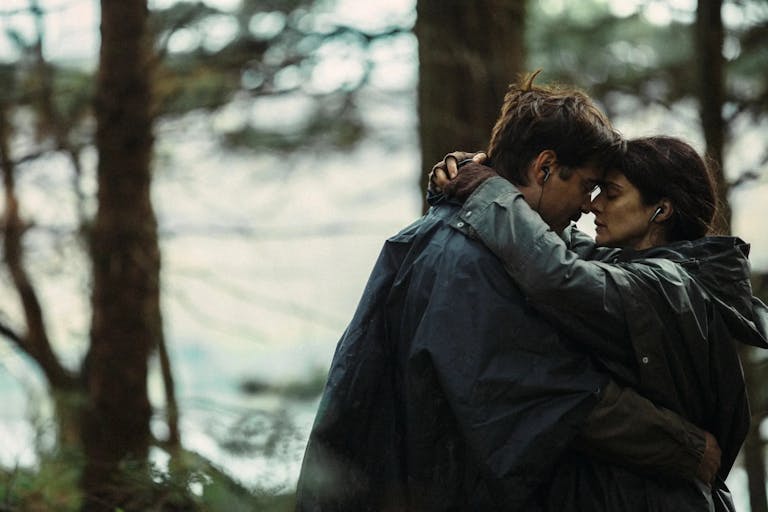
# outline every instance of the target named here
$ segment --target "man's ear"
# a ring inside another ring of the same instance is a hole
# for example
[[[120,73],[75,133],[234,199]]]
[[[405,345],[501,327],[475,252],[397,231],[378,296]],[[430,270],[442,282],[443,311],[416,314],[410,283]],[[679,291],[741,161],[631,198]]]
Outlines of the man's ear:
[[[529,175],[539,186],[543,186],[546,181],[550,179],[553,172],[555,172],[557,164],[557,156],[555,150],[547,149],[540,152],[534,159],[529,170]]]
[[[653,214],[652,221],[658,223],[662,223],[667,221],[671,217],[674,212],[674,208],[671,201],[667,198],[662,198],[657,204]]]

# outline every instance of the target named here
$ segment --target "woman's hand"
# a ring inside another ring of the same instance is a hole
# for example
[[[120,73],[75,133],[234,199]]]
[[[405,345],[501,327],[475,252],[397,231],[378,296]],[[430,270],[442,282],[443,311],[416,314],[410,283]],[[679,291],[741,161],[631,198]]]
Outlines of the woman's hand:
[[[487,155],[482,152],[472,153],[456,151],[446,155],[442,161],[434,165],[429,174],[429,183],[428,187],[431,192],[436,193],[445,192],[444,187],[459,174],[460,163],[468,161],[473,161],[481,164],[487,160]]]
[[[717,441],[713,435],[705,431],[705,437],[706,443],[703,455],[696,474],[697,478],[706,484],[711,486],[716,476],[720,466],[721,450]]]
[[[442,162],[435,165],[430,173],[430,191],[435,192],[441,192],[448,196],[463,202],[486,180],[497,175],[493,169],[481,164],[487,160],[486,153],[475,153],[455,152],[447,155]]]

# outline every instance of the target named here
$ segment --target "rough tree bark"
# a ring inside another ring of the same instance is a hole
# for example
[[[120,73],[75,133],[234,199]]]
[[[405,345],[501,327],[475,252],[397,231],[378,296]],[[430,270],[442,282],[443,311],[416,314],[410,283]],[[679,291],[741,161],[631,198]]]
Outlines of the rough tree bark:
[[[715,228],[717,232],[730,233],[731,225],[731,210],[728,198],[729,192],[729,184],[724,174],[723,165],[723,155],[726,133],[726,123],[722,113],[725,95],[724,58],[722,52],[724,37],[724,32],[721,14],[722,0],[699,0],[695,25],[695,46],[698,57],[697,61],[698,93],[700,105],[700,118],[706,145],[706,154],[712,164],[718,189],[719,212]]]
[[[466,2],[458,0],[418,0],[415,32],[419,42],[419,81],[418,92],[422,165],[419,181],[422,192],[426,192],[426,169],[448,152],[459,149],[468,151],[485,149],[508,84],[514,81],[523,69],[525,58],[524,40],[526,0],[480,0],[472,3],[472,8],[468,10]]]
[[[121,463],[132,460],[140,467],[146,460],[150,438],[149,424],[151,412],[147,389],[148,358],[161,332],[159,285],[160,258],[155,217],[150,197],[152,137],[150,47],[147,27],[148,9],[146,0],[101,0],[101,46],[95,105],[97,124],[96,142],[98,153],[98,208],[92,231],[91,250],[93,273],[91,342],[84,366],[90,402],[83,423],[83,440],[86,456],[83,485],[86,496],[83,510],[106,511],[126,503],[129,498],[121,487]]]
[[[697,56],[697,76],[701,123],[706,144],[706,153],[713,166],[714,174],[718,189],[719,212],[714,227],[717,233],[727,234],[731,233],[731,209],[729,201],[729,184],[723,169],[723,157],[727,125],[722,113],[725,96],[725,62],[722,52],[724,37],[724,31],[721,12],[723,0],[699,0],[695,25],[695,45]],[[768,512],[768,499],[766,492],[765,443],[760,434],[760,424],[764,415],[762,410],[753,411],[753,421],[742,451],[748,482],[751,512]],[[761,409],[762,404],[758,404],[759,388],[762,381],[759,366],[755,361],[750,347],[742,346],[741,355],[751,404]]]

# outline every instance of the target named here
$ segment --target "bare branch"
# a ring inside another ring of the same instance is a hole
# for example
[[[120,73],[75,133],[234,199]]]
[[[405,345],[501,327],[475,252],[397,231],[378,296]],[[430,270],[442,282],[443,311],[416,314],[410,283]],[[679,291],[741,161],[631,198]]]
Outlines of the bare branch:
[[[0,10],[0,17],[12,17],[22,15],[44,16],[67,10],[71,8],[79,3],[83,3],[82,0],[72,0],[74,1],[63,2],[57,5],[47,7],[44,9],[37,4],[33,4],[26,7],[22,7],[14,9]]]
[[[12,162],[15,167],[25,164],[43,157],[53,152],[53,149],[45,149],[22,156]]]
[[[1,320],[0,321],[0,334],[9,340],[15,343],[20,348],[24,349],[24,343],[22,337],[14,330],[11,327]]]
[[[75,385],[76,381],[74,377],[61,363],[54,353],[48,338],[41,305],[37,293],[24,268],[22,242],[24,226],[18,212],[18,202],[15,190],[15,170],[9,147],[10,130],[5,105],[0,104],[0,170],[2,177],[5,199],[3,238],[4,259],[19,297],[24,314],[27,331],[25,335],[16,337],[18,345],[38,363],[52,386],[60,389],[69,388]]]
[[[729,188],[733,189],[758,181],[764,177],[764,173],[759,171],[749,170],[742,173],[734,180],[729,184]]]

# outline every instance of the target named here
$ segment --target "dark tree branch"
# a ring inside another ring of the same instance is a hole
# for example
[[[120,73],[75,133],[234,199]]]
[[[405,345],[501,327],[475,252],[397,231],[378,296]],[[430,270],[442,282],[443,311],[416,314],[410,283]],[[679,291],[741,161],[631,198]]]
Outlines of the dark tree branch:
[[[0,334],[15,344],[20,348],[26,352],[24,349],[24,341],[22,337],[14,330],[4,322],[0,320]]]
[[[749,170],[742,173],[734,180],[730,182],[729,187],[731,189],[738,188],[748,184],[753,183],[759,180],[764,177],[765,173],[761,171]]]
[[[0,169],[2,176],[5,198],[3,237],[4,260],[20,299],[25,318],[27,333],[17,337],[20,347],[38,363],[52,387],[60,389],[68,389],[76,386],[76,380],[72,374],[63,367],[54,353],[50,343],[45,325],[42,308],[37,293],[26,272],[23,261],[22,238],[25,227],[18,214],[18,202],[15,190],[15,170],[9,144],[10,130],[5,106],[0,104]]]

